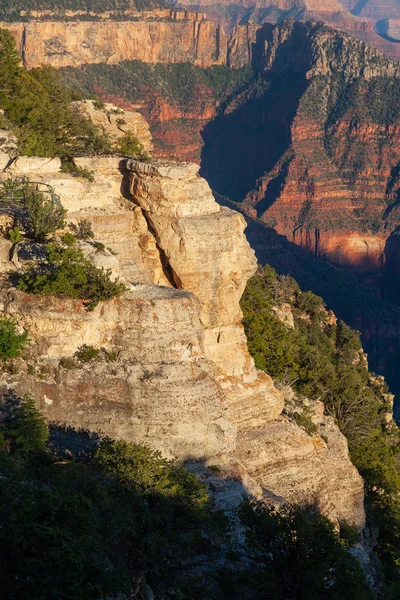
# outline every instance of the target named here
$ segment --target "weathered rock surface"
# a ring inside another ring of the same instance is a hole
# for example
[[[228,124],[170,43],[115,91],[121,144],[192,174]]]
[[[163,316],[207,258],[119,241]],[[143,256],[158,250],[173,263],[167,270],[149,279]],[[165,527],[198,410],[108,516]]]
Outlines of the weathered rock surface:
[[[171,9],[161,16],[157,11],[148,13],[147,18],[128,21],[79,21],[73,22],[51,21],[32,21],[28,23],[0,23],[1,27],[9,29],[21,51],[24,65],[29,69],[50,63],[53,67],[79,66],[86,63],[102,63],[115,64],[124,60],[139,60],[152,63],[192,62],[199,66],[204,67],[225,62],[226,42],[220,27],[205,19],[204,14],[195,12],[175,11]]]
[[[112,141],[116,141],[127,133],[131,133],[140,140],[145,152],[151,152],[153,148],[152,142],[152,138],[149,125],[141,113],[134,111],[124,110],[110,103],[104,103],[104,108],[97,108],[93,100],[74,101],[74,105],[88,117],[94,124],[102,129],[105,133],[109,135]]]
[[[255,370],[253,361],[248,352],[244,333],[240,322],[242,317],[239,302],[247,281],[256,269],[255,257],[243,234],[245,223],[241,215],[229,209],[222,208],[215,202],[208,184],[197,175],[198,165],[176,164],[165,161],[154,161],[150,164],[129,160],[126,167],[132,172],[130,189],[134,202],[141,207],[166,261],[166,265],[171,274],[171,283],[177,287],[190,290],[199,298],[202,306],[201,318],[204,328],[207,355],[218,365],[226,394],[230,397],[236,418],[240,422],[256,418],[256,411],[262,420],[275,417],[281,412],[283,399],[266,375]]]
[[[323,435],[327,438],[327,443],[320,437],[315,435],[311,436],[283,416],[258,428],[250,429],[244,433],[239,434],[236,454],[250,476],[261,485],[267,496],[269,492],[290,502],[304,504],[316,504],[324,514],[334,515],[338,521],[349,521],[362,528],[365,520],[363,505],[363,481],[355,468],[349,468],[347,441],[334,424],[332,419],[324,418]]]
[[[348,456],[346,442],[332,421],[318,414],[327,444],[318,435],[311,436],[281,415],[284,397],[267,374],[257,371],[248,351],[241,321],[239,298],[257,263],[243,233],[245,221],[237,212],[217,206],[206,182],[198,176],[198,166],[160,161],[140,162],[129,160],[126,164],[118,157],[103,157],[81,165],[94,169],[93,183],[66,174],[31,171],[30,177],[52,183],[73,220],[90,219],[97,239],[115,249],[118,269],[130,289],[123,297],[101,304],[88,313],[82,301],[28,295],[5,286],[1,293],[1,312],[15,317],[31,337],[30,359],[36,367],[13,375],[4,373],[7,384],[19,393],[32,392],[46,416],[53,420],[100,431],[115,437],[147,443],[161,450],[167,456],[221,465],[226,481],[216,482],[219,506],[232,506],[243,498],[243,490],[271,501],[315,502],[333,521],[344,520],[363,526],[362,482]],[[103,349],[102,358],[84,365],[72,356],[84,344]],[[241,485],[236,485],[230,475],[241,478]]]
[[[46,297],[39,298],[16,292],[10,292],[2,297],[2,312],[17,317],[20,324],[27,329],[34,344],[32,351],[51,360],[71,355],[84,343],[118,354],[117,362],[92,364],[79,368],[60,369],[54,374],[38,380],[27,375],[16,378],[13,384],[18,393],[33,391],[43,412],[49,419],[92,430],[100,430],[113,437],[146,443],[161,449],[166,456],[204,458],[233,450],[236,428],[227,418],[223,392],[213,377],[214,366],[204,358],[203,333],[199,318],[199,301],[188,292],[158,286],[138,285],[121,299],[106,303],[91,312],[86,311],[81,301],[64,300]]]

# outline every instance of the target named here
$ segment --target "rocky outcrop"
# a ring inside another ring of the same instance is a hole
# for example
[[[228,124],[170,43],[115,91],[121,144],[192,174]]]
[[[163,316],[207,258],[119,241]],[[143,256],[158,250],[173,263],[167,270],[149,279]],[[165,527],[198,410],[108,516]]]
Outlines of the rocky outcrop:
[[[127,167],[132,172],[130,188],[133,200],[141,207],[161,251],[173,285],[194,292],[202,304],[201,318],[205,331],[205,347],[207,356],[218,365],[221,382],[230,402],[237,423],[244,427],[277,416],[282,410],[282,396],[273,387],[271,379],[263,373],[255,371],[253,360],[248,353],[245,335],[241,323],[242,314],[238,304],[248,279],[256,270],[255,257],[243,235],[245,224],[241,215],[216,203],[205,180],[198,177],[198,165],[181,165],[160,161],[150,164],[128,161]]]
[[[8,385],[20,393],[31,392],[50,419],[153,445],[169,457],[221,465],[224,472],[236,473],[250,493],[275,503],[284,500],[315,503],[334,521],[345,519],[361,527],[363,523],[362,481],[348,458],[347,445],[332,422],[332,438],[309,435],[281,414],[284,397],[267,374],[258,372],[248,352],[241,322],[239,299],[256,266],[254,255],[243,236],[245,221],[238,213],[217,205],[206,182],[197,175],[198,166],[155,160],[143,163],[111,157],[79,161],[94,172],[93,183],[54,171],[46,174],[44,165],[24,175],[51,183],[67,209],[71,220],[90,219],[96,238],[117,251],[118,270],[130,290],[122,297],[100,305],[88,313],[80,300],[30,296],[4,285],[1,294],[1,312],[13,316],[30,334],[29,365],[20,360],[20,373],[2,373]],[[84,344],[103,349],[98,360],[82,365],[73,355]],[[340,464],[339,477],[333,477],[333,463]],[[225,500],[231,506],[233,497]],[[236,494],[238,503],[243,494]]]
[[[75,101],[73,105],[88,118],[98,127],[102,129],[110,138],[114,142],[124,136],[124,134],[129,133],[139,139],[143,149],[147,153],[151,153],[153,149],[152,138],[149,125],[141,113],[135,111],[125,110],[118,107],[111,103],[104,103],[104,106],[98,106],[95,101],[91,100]]]
[[[228,418],[223,392],[213,377],[214,367],[204,357],[202,329],[199,318],[199,302],[192,294],[166,287],[137,285],[121,299],[104,304],[99,310],[87,312],[81,302],[51,298],[38,298],[12,291],[2,296],[2,312],[17,317],[20,324],[29,331],[33,344],[32,351],[44,360],[46,376],[41,378],[27,375],[14,378],[13,387],[21,394],[27,392],[34,393],[44,414],[51,420],[67,423],[73,427],[104,431],[106,435],[149,444],[158,448],[167,456],[203,459],[233,450],[236,428]],[[65,362],[55,370],[50,367],[62,357],[70,357],[84,344],[102,347],[114,357],[113,362],[101,362],[73,368]]]

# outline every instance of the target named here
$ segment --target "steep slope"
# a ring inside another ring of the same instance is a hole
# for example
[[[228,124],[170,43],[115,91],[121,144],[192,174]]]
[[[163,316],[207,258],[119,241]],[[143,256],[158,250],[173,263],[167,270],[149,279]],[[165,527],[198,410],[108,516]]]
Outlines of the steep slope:
[[[180,2],[170,2],[174,5],[187,6],[203,10],[211,20],[221,24],[229,30],[235,26],[246,22],[265,23],[278,23],[285,19],[293,19],[303,21],[316,20],[321,21],[338,30],[346,32],[374,46],[391,57],[396,59],[400,58],[400,49],[396,35],[398,24],[399,7],[394,0],[386,2],[375,1],[337,0],[239,0],[234,1],[206,0],[199,2],[192,0],[184,0]]]
[[[384,261],[384,245],[396,222],[397,153],[400,116],[398,106],[400,68],[373,49],[343,34],[337,34],[318,24],[307,25],[288,23],[275,28],[263,27],[266,52],[260,63],[264,66],[257,81],[229,104],[204,131],[205,146],[202,157],[203,173],[217,192],[239,201],[247,194],[245,203],[251,215],[256,216],[290,239],[310,249],[318,256],[343,265],[353,265],[360,269],[379,269]],[[256,182],[255,190],[248,190]]]

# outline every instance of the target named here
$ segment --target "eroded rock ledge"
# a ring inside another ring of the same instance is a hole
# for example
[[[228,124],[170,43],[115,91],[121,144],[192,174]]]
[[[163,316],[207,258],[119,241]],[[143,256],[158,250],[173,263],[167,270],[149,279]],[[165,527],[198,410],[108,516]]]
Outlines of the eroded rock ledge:
[[[231,467],[251,493],[274,502],[313,502],[334,521],[346,520],[363,526],[363,481],[349,459],[346,440],[335,425],[319,408],[315,414],[325,438],[309,435],[282,414],[283,396],[267,374],[256,370],[246,345],[239,302],[247,281],[256,269],[256,259],[244,236],[245,220],[237,212],[218,206],[206,181],[199,177],[197,165],[152,161],[143,163],[114,156],[94,159],[80,159],[80,164],[94,171],[93,183],[57,171],[56,164],[45,159],[17,160],[25,176],[52,184],[69,214],[69,220],[90,219],[96,238],[117,255],[104,253],[103,265],[112,260],[114,272],[124,279],[130,290],[121,298],[100,305],[91,313],[86,311],[81,301],[27,295],[7,287],[1,291],[2,312],[13,315],[31,333],[31,353],[43,367],[40,377],[30,373],[4,374],[7,385],[22,393],[30,390],[49,419],[153,445],[167,455],[181,460],[194,459]],[[68,360],[83,343],[103,348],[113,359],[68,368]],[[1,237],[5,271],[8,240]]]

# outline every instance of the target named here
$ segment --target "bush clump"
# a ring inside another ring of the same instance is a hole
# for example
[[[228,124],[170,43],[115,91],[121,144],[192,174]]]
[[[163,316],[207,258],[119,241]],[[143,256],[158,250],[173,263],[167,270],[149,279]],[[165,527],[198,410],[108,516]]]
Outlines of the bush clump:
[[[9,398],[5,403],[8,408],[12,407],[12,412],[0,428],[2,446],[7,449],[7,452],[20,455],[32,453],[40,453],[45,451],[47,442],[49,435],[49,429],[36,407],[35,400],[29,395],[20,398]]]
[[[13,319],[6,317],[0,317],[0,357],[4,360],[15,358],[19,356],[29,343],[28,334],[27,332],[19,333],[17,324]]]
[[[279,509],[268,507],[263,502],[250,501],[244,503],[241,512],[242,519],[247,528],[247,543],[249,548],[260,563],[260,570],[253,577],[259,591],[258,598],[295,598],[299,600],[332,600],[345,599],[372,600],[373,596],[367,585],[358,561],[346,551],[346,545],[335,531],[333,525],[312,507],[303,507],[286,505]]]
[[[83,363],[87,363],[92,361],[98,357],[99,353],[99,349],[97,349],[91,345],[84,344],[76,351],[74,355],[78,360],[79,362]]]
[[[29,269],[21,276],[17,284],[18,289],[33,294],[59,296],[86,300],[88,310],[92,310],[102,301],[106,301],[121,295],[127,289],[123,283],[111,280],[111,271],[97,268],[86,258],[80,249],[72,247],[65,248],[55,242],[47,245],[46,250],[48,261],[41,265]]]
[[[386,415],[392,409],[387,394],[388,390],[383,381],[369,373],[358,334],[343,322],[335,319],[333,314],[326,310],[322,299],[310,292],[303,293],[292,278],[278,276],[272,268],[268,265],[250,280],[241,302],[249,348],[257,366],[278,380],[290,381],[294,389],[299,395],[320,400],[324,403],[326,412],[334,417],[338,425],[348,440],[351,459],[365,480],[367,512],[369,523],[379,530],[377,553],[382,563],[386,579],[385,598],[395,598],[400,582],[400,430],[393,422],[388,426]],[[273,308],[282,301],[290,304],[294,316],[295,328],[289,328],[276,317]],[[300,425],[313,434],[314,428],[308,414],[291,415]]]
[[[85,219],[81,219],[77,224],[71,223],[70,222],[69,226],[73,233],[76,238],[80,240],[85,240],[94,239],[94,234],[92,228],[91,222]]]
[[[126,132],[122,137],[117,140],[116,145],[118,152],[125,156],[137,157],[142,160],[149,158],[144,151],[142,145],[136,136],[131,132]]]
[[[25,211],[22,220],[23,227],[28,238],[40,242],[45,241],[47,236],[54,233],[65,226],[65,216],[67,212],[58,202],[55,202],[51,194],[47,195],[37,191],[28,189],[25,195],[24,205]]]

